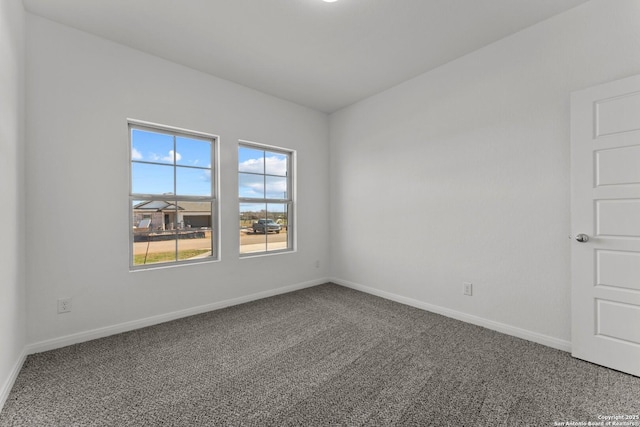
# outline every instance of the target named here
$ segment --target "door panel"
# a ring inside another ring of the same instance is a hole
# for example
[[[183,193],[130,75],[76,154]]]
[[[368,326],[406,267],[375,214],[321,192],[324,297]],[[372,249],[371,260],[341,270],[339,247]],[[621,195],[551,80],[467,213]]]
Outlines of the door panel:
[[[640,306],[616,302],[597,299],[596,314],[596,324],[597,334],[603,336],[627,341],[632,344],[640,342],[640,328],[632,328],[628,325],[640,325]]]
[[[640,130],[640,118],[636,112],[640,110],[640,92],[637,92],[595,101],[596,112],[596,122],[597,130],[596,134],[598,137],[610,135],[617,133]]]
[[[640,162],[640,146],[633,146],[620,148],[596,151],[596,186],[633,184],[640,184],[640,168],[637,167]]]
[[[640,376],[640,75],[630,78],[598,86],[573,93],[571,101],[571,149],[572,235],[587,234],[590,238],[585,242],[572,241],[572,352],[575,357]]]
[[[640,218],[640,199],[627,199],[625,200],[596,200],[596,231],[598,236],[614,236],[635,238],[640,236],[640,221],[637,220]]]
[[[640,291],[640,253],[635,252],[596,250],[596,268],[597,286],[605,286],[622,288]]]

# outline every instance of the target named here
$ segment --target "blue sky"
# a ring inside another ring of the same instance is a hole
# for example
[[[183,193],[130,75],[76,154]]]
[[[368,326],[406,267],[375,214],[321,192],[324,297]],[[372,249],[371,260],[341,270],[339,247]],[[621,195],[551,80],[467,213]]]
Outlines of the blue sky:
[[[239,185],[239,197],[244,198],[257,198],[286,199],[288,195],[287,180],[287,168],[288,164],[286,155],[278,153],[254,149],[240,146],[238,152],[238,159],[239,163],[238,167],[239,173],[238,179]]]
[[[132,166],[132,189],[133,193],[154,194],[176,193],[180,195],[201,196],[211,196],[211,142],[192,138],[180,137],[175,137],[175,148],[173,136],[136,129],[132,129],[132,136],[131,157],[133,161]],[[174,189],[174,159],[176,167],[176,180]],[[137,162],[152,162],[155,164],[141,163]]]
[[[211,196],[211,145],[209,141],[185,137],[176,137],[174,146],[174,136],[137,129],[133,129],[131,141],[132,175],[132,193],[159,195],[174,193],[179,195],[198,196]],[[239,197],[250,198],[286,199],[288,195],[288,166],[287,155],[278,153],[240,146],[238,152],[238,169]],[[283,211],[285,205],[273,205],[270,210]],[[174,160],[176,180],[174,184]]]

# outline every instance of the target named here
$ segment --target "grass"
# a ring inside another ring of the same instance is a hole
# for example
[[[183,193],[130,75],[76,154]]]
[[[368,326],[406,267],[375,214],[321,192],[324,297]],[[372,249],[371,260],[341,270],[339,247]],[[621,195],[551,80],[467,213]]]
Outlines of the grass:
[[[175,250],[170,252],[150,253],[146,257],[146,264],[158,263],[163,262],[171,262],[176,261],[175,256],[176,258]],[[207,252],[212,251],[209,249],[189,249],[187,250],[183,250],[178,252],[178,260],[183,260],[188,259]],[[145,254],[140,254],[134,255],[134,265],[141,265],[145,264]]]

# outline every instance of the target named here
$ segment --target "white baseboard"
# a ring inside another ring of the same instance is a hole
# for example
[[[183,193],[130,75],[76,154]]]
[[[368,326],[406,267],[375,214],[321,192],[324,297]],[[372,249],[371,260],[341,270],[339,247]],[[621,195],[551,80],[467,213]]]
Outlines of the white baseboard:
[[[26,358],[27,354],[26,350],[23,350],[17,359],[8,377],[0,389],[0,412],[1,412],[8,397],[12,389],[16,379],[23,365]]]
[[[331,282],[335,283],[342,286],[367,293],[407,305],[472,324],[537,343],[560,350],[570,352],[572,346],[570,341],[563,340],[516,327],[454,310],[420,301],[412,298],[406,297],[337,278],[330,278]]]
[[[282,287],[253,294],[212,303],[177,311],[118,324],[101,328],[94,329],[34,343],[27,345],[25,350],[25,354],[32,354],[51,350],[112,335],[158,324],[177,319],[220,309],[253,301],[310,287],[329,282],[329,279],[325,278]]]
[[[253,294],[150,317],[86,331],[29,344],[25,348],[16,363],[9,377],[2,386],[0,390],[0,409],[2,408],[27,355],[63,347],[70,345],[158,324],[177,319],[220,309],[302,289],[330,282],[359,291],[466,322],[567,352],[571,352],[571,342],[563,340],[476,316],[377,289],[337,278],[325,278],[282,287]]]

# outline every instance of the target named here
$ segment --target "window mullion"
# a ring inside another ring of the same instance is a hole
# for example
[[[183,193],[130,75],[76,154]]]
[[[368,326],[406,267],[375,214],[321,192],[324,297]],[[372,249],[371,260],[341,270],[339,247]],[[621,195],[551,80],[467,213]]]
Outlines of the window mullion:
[[[262,170],[263,188],[263,200],[265,212],[264,217],[265,222],[264,226],[264,237],[265,249],[268,253],[269,250],[268,239],[268,225],[266,222],[268,220],[269,210],[269,205],[267,201],[267,183],[266,174],[267,170],[266,163],[266,152],[262,150],[262,158],[263,166]]]
[[[176,165],[177,159],[177,148],[176,135],[173,135],[173,152],[172,156],[173,160],[173,200],[175,208],[173,225],[174,223],[173,231],[175,238],[175,262],[179,261],[179,245],[178,220],[178,209],[177,186],[177,169]]]

